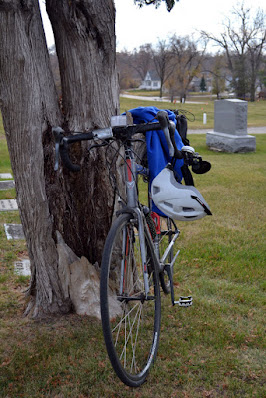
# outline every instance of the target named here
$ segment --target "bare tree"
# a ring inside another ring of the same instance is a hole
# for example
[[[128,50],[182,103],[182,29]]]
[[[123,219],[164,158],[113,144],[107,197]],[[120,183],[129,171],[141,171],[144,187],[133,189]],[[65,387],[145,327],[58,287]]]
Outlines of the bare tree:
[[[227,63],[225,54],[219,52],[215,54],[209,54],[205,57],[202,68],[202,72],[205,72],[212,76],[212,93],[216,95],[218,100],[220,97],[222,92],[226,90],[229,85],[231,81],[229,76],[229,72],[227,67]]]
[[[220,98],[220,94],[225,90],[226,86],[226,71],[225,58],[224,56],[220,54],[216,54],[214,57],[214,62],[213,67],[211,73],[213,77],[212,82],[212,90],[213,94],[216,94],[218,100]]]
[[[116,55],[117,61],[117,65],[119,80],[119,84],[120,90],[126,89],[133,88],[138,86],[140,82],[138,76],[136,76],[135,68],[133,67],[132,58],[132,54],[125,50],[124,51],[118,52]]]
[[[174,35],[170,40],[171,46],[172,60],[172,64],[174,67],[174,73],[176,84],[176,89],[179,93],[180,99],[181,102],[184,97],[185,100],[187,91],[193,79],[200,71],[206,47],[206,46],[199,50],[197,41],[191,40],[188,36],[182,37],[178,37]]]
[[[155,67],[155,69],[159,77],[161,85],[160,88],[160,97],[162,97],[163,91],[163,86],[164,84],[171,75],[173,73],[174,67],[173,62],[172,64],[173,55],[170,49],[169,43],[168,43],[164,40],[159,40],[158,42],[155,50],[153,50],[153,60]]]
[[[151,44],[146,43],[148,44],[143,45],[137,50],[135,49],[130,60],[132,68],[134,68],[142,80],[144,80],[147,73],[151,67],[152,65],[152,48]]]
[[[119,74],[119,80],[120,88],[124,89],[136,87],[144,80],[147,73],[150,68],[152,68],[153,61],[152,60],[152,51],[151,44],[146,44],[137,49],[132,52],[124,51],[117,53],[117,66]]]
[[[261,67],[259,71],[259,77],[258,75],[259,81],[259,85],[261,89],[266,88],[266,56],[264,56],[262,60]]]
[[[224,24],[224,31],[218,38],[207,32],[203,31],[201,35],[213,41],[220,47],[224,49],[227,58],[228,66],[232,76],[232,84],[238,97],[245,99],[248,91],[253,102],[255,98],[256,83],[263,53],[266,43],[266,35],[265,14],[261,9],[257,10],[254,18],[251,14],[251,9],[245,7],[243,2],[239,7],[234,7],[231,14]]]

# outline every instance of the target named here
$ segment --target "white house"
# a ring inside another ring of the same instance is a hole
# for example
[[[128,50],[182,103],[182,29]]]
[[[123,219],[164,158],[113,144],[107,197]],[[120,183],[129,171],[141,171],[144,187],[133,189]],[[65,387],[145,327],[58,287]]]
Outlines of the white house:
[[[143,79],[141,86],[140,84],[139,89],[153,90],[157,90],[160,89],[161,85],[159,77],[155,71],[148,71],[146,75],[144,81]]]

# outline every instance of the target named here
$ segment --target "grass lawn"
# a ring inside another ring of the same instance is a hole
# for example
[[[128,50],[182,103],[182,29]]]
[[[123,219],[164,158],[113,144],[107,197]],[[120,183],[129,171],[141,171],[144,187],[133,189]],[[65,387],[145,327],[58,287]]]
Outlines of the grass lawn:
[[[265,396],[265,312],[266,206],[265,192],[266,180],[266,135],[256,135],[257,149],[255,153],[243,154],[227,154],[211,152],[205,147],[205,135],[190,135],[191,145],[213,164],[211,171],[203,176],[194,175],[197,188],[201,191],[211,208],[214,216],[190,223],[179,222],[181,233],[179,244],[180,254],[174,270],[176,296],[193,294],[194,305],[189,309],[172,307],[168,296],[162,298],[162,326],[158,356],[147,382],[141,388],[133,390],[123,385],[114,374],[107,358],[100,324],[97,320],[72,314],[61,318],[38,322],[23,317],[25,302],[24,292],[29,282],[29,278],[13,275],[13,262],[25,254],[26,248],[24,241],[7,241],[4,233],[3,222],[20,222],[17,212],[0,214],[0,397],[61,397],[133,397],[137,398],[164,397],[188,398],[217,397],[261,398]],[[2,137],[0,141],[0,172],[11,172],[5,141]],[[146,189],[143,183],[142,192]]]

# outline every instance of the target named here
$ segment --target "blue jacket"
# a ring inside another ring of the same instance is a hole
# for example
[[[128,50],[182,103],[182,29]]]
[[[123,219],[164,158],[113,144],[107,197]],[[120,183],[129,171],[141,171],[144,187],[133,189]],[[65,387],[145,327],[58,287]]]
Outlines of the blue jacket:
[[[162,130],[156,131],[150,131],[146,133],[147,157],[148,161],[149,173],[149,187],[153,180],[171,160],[171,158],[169,154],[167,142],[164,134]],[[149,122],[153,120],[159,110],[159,109],[155,107],[150,106],[148,107],[140,107],[133,109],[129,111],[132,115],[134,124],[136,124]],[[178,181],[181,182],[182,178],[181,168],[183,164],[183,160],[177,159],[175,165],[174,170]],[[176,129],[175,134],[176,145],[178,149],[182,149],[183,145],[181,138],[177,130]],[[176,122],[175,115],[172,111],[166,110],[168,114],[169,120]],[[153,203],[152,210],[160,215],[164,215]]]

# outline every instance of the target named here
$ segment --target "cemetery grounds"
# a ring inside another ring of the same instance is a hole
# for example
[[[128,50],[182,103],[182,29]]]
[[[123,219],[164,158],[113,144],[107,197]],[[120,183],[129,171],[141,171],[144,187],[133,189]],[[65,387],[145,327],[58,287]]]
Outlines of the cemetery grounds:
[[[29,276],[17,275],[14,271],[14,262],[27,257],[26,243],[22,240],[7,240],[4,228],[5,223],[20,223],[18,211],[0,212],[0,397],[137,397],[182,397],[187,398],[210,397],[266,397],[265,319],[266,205],[265,193],[266,181],[266,134],[256,134],[256,153],[228,154],[208,151],[205,144],[205,135],[189,135],[190,142],[203,157],[212,163],[211,172],[201,176],[193,175],[197,187],[210,205],[213,215],[192,223],[180,223],[181,237],[179,244],[180,254],[174,272],[176,295],[193,294],[194,305],[189,309],[174,308],[170,305],[168,297],[162,300],[162,326],[158,356],[147,382],[141,388],[134,390],[124,386],[115,376],[107,358],[101,330],[101,325],[97,320],[72,314],[65,317],[38,321],[23,317],[25,306],[25,294],[29,281]],[[202,128],[202,107],[209,115],[207,128],[211,128],[213,108],[213,102],[208,105],[181,105],[196,114],[196,121],[191,127]],[[2,126],[0,120],[0,173],[12,173]],[[247,121],[252,125],[266,125],[265,102],[252,105],[253,113]],[[15,198],[15,189],[0,191],[0,200]],[[145,104],[122,100],[121,110]],[[145,202],[146,187],[143,182],[142,193]],[[163,104],[162,108],[169,108],[171,104]]]

